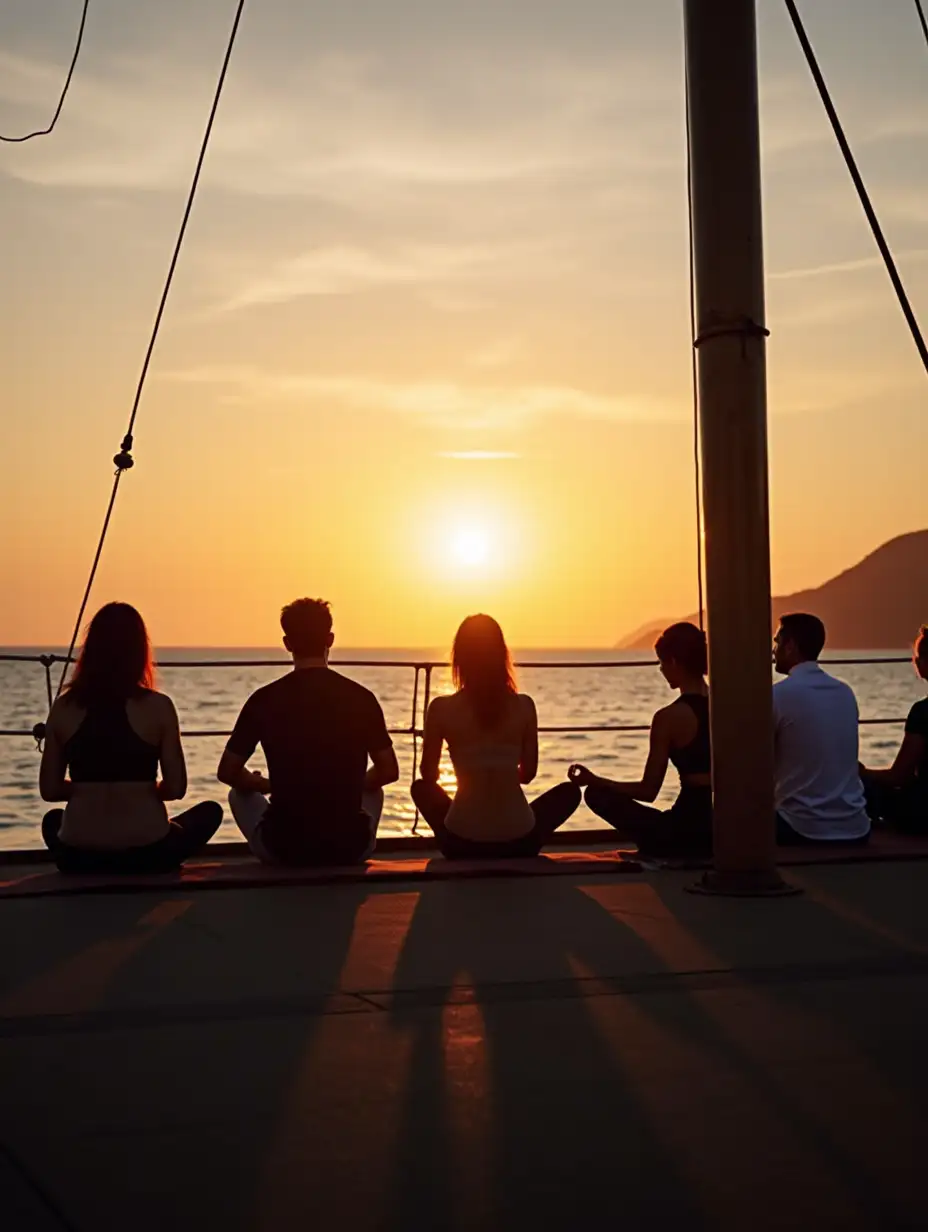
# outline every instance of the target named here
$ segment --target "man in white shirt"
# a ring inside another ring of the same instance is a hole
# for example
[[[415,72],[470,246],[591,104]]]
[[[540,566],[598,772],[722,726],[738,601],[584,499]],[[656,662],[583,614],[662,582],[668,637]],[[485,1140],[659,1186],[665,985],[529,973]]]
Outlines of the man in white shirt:
[[[807,613],[782,616],[774,641],[774,666],[786,678],[774,685],[775,763],[775,792],[778,844],[793,845],[814,842],[866,843],[869,837],[870,823],[858,767],[858,705],[851,687],[824,672],[817,661],[825,643],[825,628],[820,619]]]

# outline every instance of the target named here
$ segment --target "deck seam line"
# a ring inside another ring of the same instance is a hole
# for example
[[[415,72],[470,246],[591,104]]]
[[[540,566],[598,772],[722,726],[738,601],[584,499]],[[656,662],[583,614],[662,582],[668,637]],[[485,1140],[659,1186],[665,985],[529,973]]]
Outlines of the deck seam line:
[[[473,984],[443,984],[414,989],[363,990],[336,990],[308,997],[290,997],[239,1002],[167,1007],[146,1006],[120,1010],[0,1016],[0,1038],[12,1038],[155,1029],[168,1026],[229,1024],[261,1019],[296,1017],[333,1017],[360,1011],[336,1007],[334,997],[382,1012],[433,1008],[445,1004],[515,1004],[543,1000],[582,1000],[602,997],[683,994],[705,991],[721,991],[761,985],[841,981],[851,979],[913,978],[928,975],[928,955],[909,952],[893,957],[845,962],[747,968],[723,967],[692,971],[643,973],[633,976],[598,976],[581,979],[561,979]]]

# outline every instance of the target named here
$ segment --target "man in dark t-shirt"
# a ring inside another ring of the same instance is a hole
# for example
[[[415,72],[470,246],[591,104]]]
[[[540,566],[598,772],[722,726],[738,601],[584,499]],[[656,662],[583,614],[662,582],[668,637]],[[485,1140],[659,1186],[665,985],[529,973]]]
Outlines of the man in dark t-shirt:
[[[218,779],[230,786],[230,807],[253,853],[266,862],[293,864],[340,864],[361,862],[372,852],[383,801],[383,786],[399,778],[397,761],[379,702],[368,689],[327,667],[328,652],[334,640],[329,605],[321,600],[300,599],[284,608],[281,617],[285,645],[294,657],[294,671],[253,693],[243,707],[219,764]],[[249,770],[246,763],[260,743],[267,763],[267,777]]]

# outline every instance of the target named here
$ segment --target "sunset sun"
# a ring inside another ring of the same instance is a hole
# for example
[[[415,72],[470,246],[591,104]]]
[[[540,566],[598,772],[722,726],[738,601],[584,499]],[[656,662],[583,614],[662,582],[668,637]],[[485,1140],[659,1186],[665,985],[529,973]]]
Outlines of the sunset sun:
[[[450,554],[455,564],[466,568],[477,568],[486,564],[490,555],[490,543],[489,536],[484,528],[476,526],[468,526],[457,529],[452,535],[450,543]]]

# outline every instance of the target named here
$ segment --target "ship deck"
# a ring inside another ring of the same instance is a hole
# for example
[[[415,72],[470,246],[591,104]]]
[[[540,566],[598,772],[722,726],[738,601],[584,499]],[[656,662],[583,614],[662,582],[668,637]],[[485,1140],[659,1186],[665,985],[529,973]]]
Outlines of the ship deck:
[[[0,900],[0,1204],[3,1225],[18,1232],[192,1230],[581,1228],[603,1220],[630,1228],[912,1228],[924,1226],[928,999],[928,865],[918,859],[808,864],[785,871],[806,892],[796,898],[735,900],[689,895],[692,870],[604,872],[585,864],[552,876],[426,876],[417,857],[407,876],[305,885],[227,885],[222,893],[203,893],[199,883],[126,888],[109,894],[29,894]],[[16,866],[15,874],[48,876],[47,870]]]

